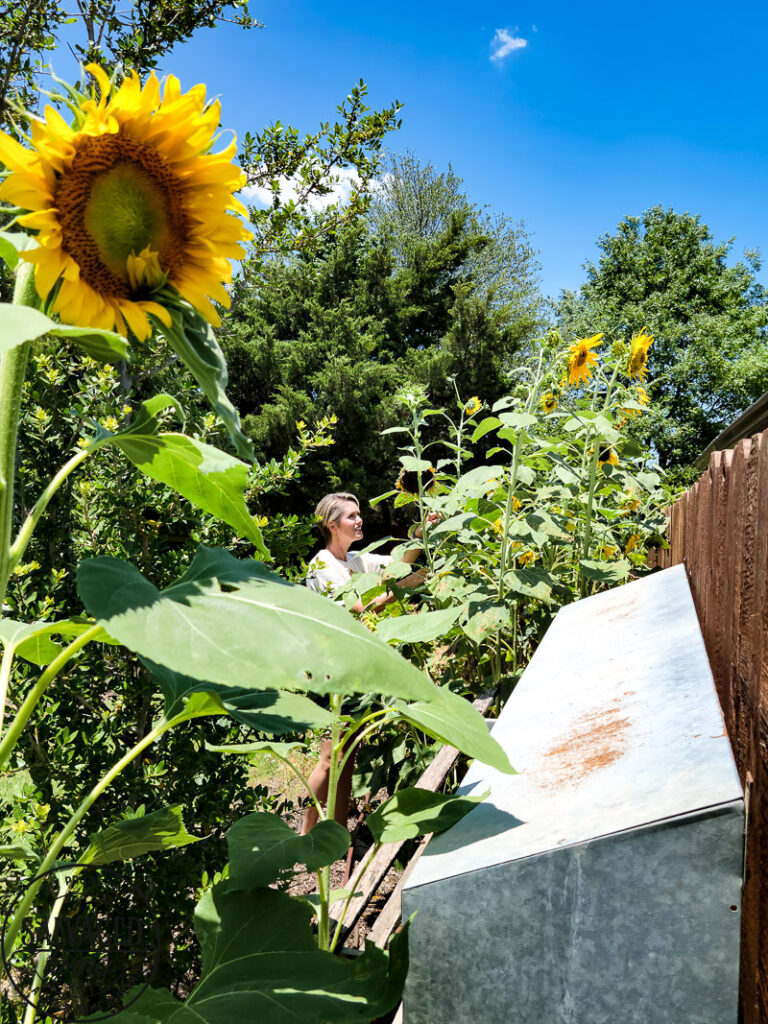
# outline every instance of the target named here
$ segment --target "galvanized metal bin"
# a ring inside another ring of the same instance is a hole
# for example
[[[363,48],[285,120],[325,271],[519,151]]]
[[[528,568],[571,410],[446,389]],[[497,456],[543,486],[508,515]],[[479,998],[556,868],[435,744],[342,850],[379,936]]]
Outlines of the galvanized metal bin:
[[[419,911],[411,927],[411,966],[404,999],[404,1024],[736,1024],[744,816],[743,798],[684,570],[679,566],[561,609],[493,730],[521,775],[505,776],[477,763],[470,769],[461,792],[492,791],[488,799],[448,832],[432,840],[403,891],[403,918]]]

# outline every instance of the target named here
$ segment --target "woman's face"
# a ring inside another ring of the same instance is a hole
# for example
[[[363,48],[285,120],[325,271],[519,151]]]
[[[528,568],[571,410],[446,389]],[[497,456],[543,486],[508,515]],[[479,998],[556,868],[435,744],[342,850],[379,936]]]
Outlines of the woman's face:
[[[359,508],[355,502],[349,501],[343,501],[341,513],[337,519],[329,525],[333,537],[349,547],[352,543],[361,539],[363,535],[362,526],[363,522]]]

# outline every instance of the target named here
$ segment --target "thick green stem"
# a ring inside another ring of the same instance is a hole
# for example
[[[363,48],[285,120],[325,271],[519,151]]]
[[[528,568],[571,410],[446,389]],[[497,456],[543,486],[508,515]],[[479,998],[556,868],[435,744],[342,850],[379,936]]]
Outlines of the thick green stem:
[[[13,950],[20,928],[31,907],[46,873],[54,867],[58,857],[80,822],[95,802],[123,770],[149,746],[175,725],[185,720],[182,713],[170,720],[163,719],[137,744],[132,748],[108,771],[83,800],[60,831],[37,870],[36,880],[27,888],[15,912],[7,923],[3,951],[6,959]]]
[[[3,609],[10,572],[10,553],[13,517],[15,470],[17,452],[18,430],[23,393],[23,385],[31,348],[31,342],[27,342],[7,350],[0,359],[0,618]],[[39,299],[34,287],[33,265],[23,262],[17,271],[13,300],[14,304],[39,307]]]
[[[40,699],[52,682],[71,659],[78,652],[103,631],[101,626],[95,625],[79,636],[60,653],[49,665],[29,692],[0,745],[0,771],[5,766],[22,731]]]

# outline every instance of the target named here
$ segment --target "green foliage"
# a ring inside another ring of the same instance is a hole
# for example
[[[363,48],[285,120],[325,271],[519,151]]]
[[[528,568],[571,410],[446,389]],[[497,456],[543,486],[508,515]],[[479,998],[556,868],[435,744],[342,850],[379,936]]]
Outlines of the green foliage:
[[[378,634],[455,685],[459,674],[474,693],[499,684],[507,691],[513,686],[556,610],[563,604],[645,572],[645,545],[658,543],[672,495],[628,431],[635,418],[647,415],[645,391],[630,374],[630,346],[602,342],[603,356],[577,374],[590,347],[582,341],[566,348],[555,334],[539,344],[537,360],[531,364],[516,392],[497,401],[488,411],[477,398],[467,403],[457,400],[458,414],[454,420],[444,410],[424,408],[424,394],[408,390],[403,396],[412,418],[400,463],[415,481],[379,497],[417,508],[423,539],[408,546],[420,546],[430,571],[418,592],[401,592],[393,580],[382,582],[369,598],[389,586],[400,598],[374,626]],[[432,706],[403,712],[428,734],[445,740]],[[434,439],[433,422],[448,424],[448,431]],[[425,481],[422,469],[427,465],[436,467]],[[477,444],[487,461],[478,463]]]
[[[307,835],[299,835],[276,814],[258,813],[242,818],[233,825],[228,834],[230,862],[229,879],[229,890],[245,890],[268,885],[276,881],[287,871],[293,871],[295,864],[300,863],[312,872],[345,856],[350,843],[350,836],[346,829],[334,821],[319,821]]]
[[[257,134],[246,133],[239,158],[250,187],[269,191],[270,202],[267,208],[251,207],[250,220],[255,235],[244,270],[246,280],[261,279],[263,257],[284,255],[298,251],[311,251],[349,224],[354,223],[370,204],[372,184],[381,168],[381,151],[385,135],[401,126],[397,116],[402,105],[397,101],[380,111],[373,111],[366,105],[367,87],[361,79],[337,108],[338,122],[323,122],[318,130],[302,137],[296,129],[276,121]],[[344,169],[353,170],[344,177],[351,185],[345,202],[326,200],[321,210],[310,211],[309,199],[324,200],[339,182]],[[283,193],[287,186],[292,195],[286,198]]]
[[[105,864],[120,860],[128,860],[151,851],[171,849],[199,842],[201,838],[190,835],[183,824],[181,806],[163,808],[148,814],[142,814],[116,822],[100,832],[91,836],[88,849],[80,857],[80,864]]]
[[[439,833],[451,827],[486,797],[488,793],[475,797],[454,797],[416,788],[400,790],[369,815],[366,822],[376,841],[383,843],[403,841],[426,833]]]
[[[233,890],[223,881],[203,897],[196,911],[196,926],[203,951],[203,976],[184,1003],[153,988],[144,993],[126,1010],[111,1018],[119,1024],[164,1024],[169,1021],[226,1024],[236,1019],[268,1020],[277,1024],[289,1024],[293,1021],[366,1022],[382,1016],[398,1004],[407,969],[407,929],[393,940],[387,953],[370,944],[363,955],[347,961],[317,948],[311,924],[312,908],[306,903],[270,889],[255,889],[245,893]]]
[[[694,216],[655,206],[640,217],[626,217],[614,233],[600,237],[601,256],[596,264],[586,264],[587,279],[579,292],[563,294],[558,313],[566,337],[580,336],[588,331],[603,330],[609,337],[628,337],[631,332],[646,324],[654,339],[649,355],[651,409],[632,432],[646,447],[651,446],[663,467],[681,469],[692,463],[709,442],[765,391],[768,374],[768,297],[755,277],[761,266],[756,254],[747,254],[745,261],[729,266],[730,243],[716,242],[709,229]]]

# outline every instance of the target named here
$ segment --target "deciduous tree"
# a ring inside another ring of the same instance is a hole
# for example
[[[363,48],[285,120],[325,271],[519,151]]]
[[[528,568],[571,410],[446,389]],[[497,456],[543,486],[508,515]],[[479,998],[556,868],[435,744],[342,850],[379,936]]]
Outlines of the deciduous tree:
[[[559,319],[567,336],[578,336],[603,330],[608,338],[628,337],[646,325],[655,338],[648,358],[648,389],[654,400],[654,410],[638,427],[643,439],[654,447],[663,467],[678,469],[688,466],[716,435],[768,388],[768,350],[766,343],[768,296],[756,276],[760,269],[759,253],[749,252],[736,264],[729,262],[733,241],[718,242],[699,217],[658,206],[646,211],[641,217],[625,217],[614,234],[603,235],[598,243],[602,253],[597,263],[586,263],[587,279],[578,293],[564,292],[559,307]]]

